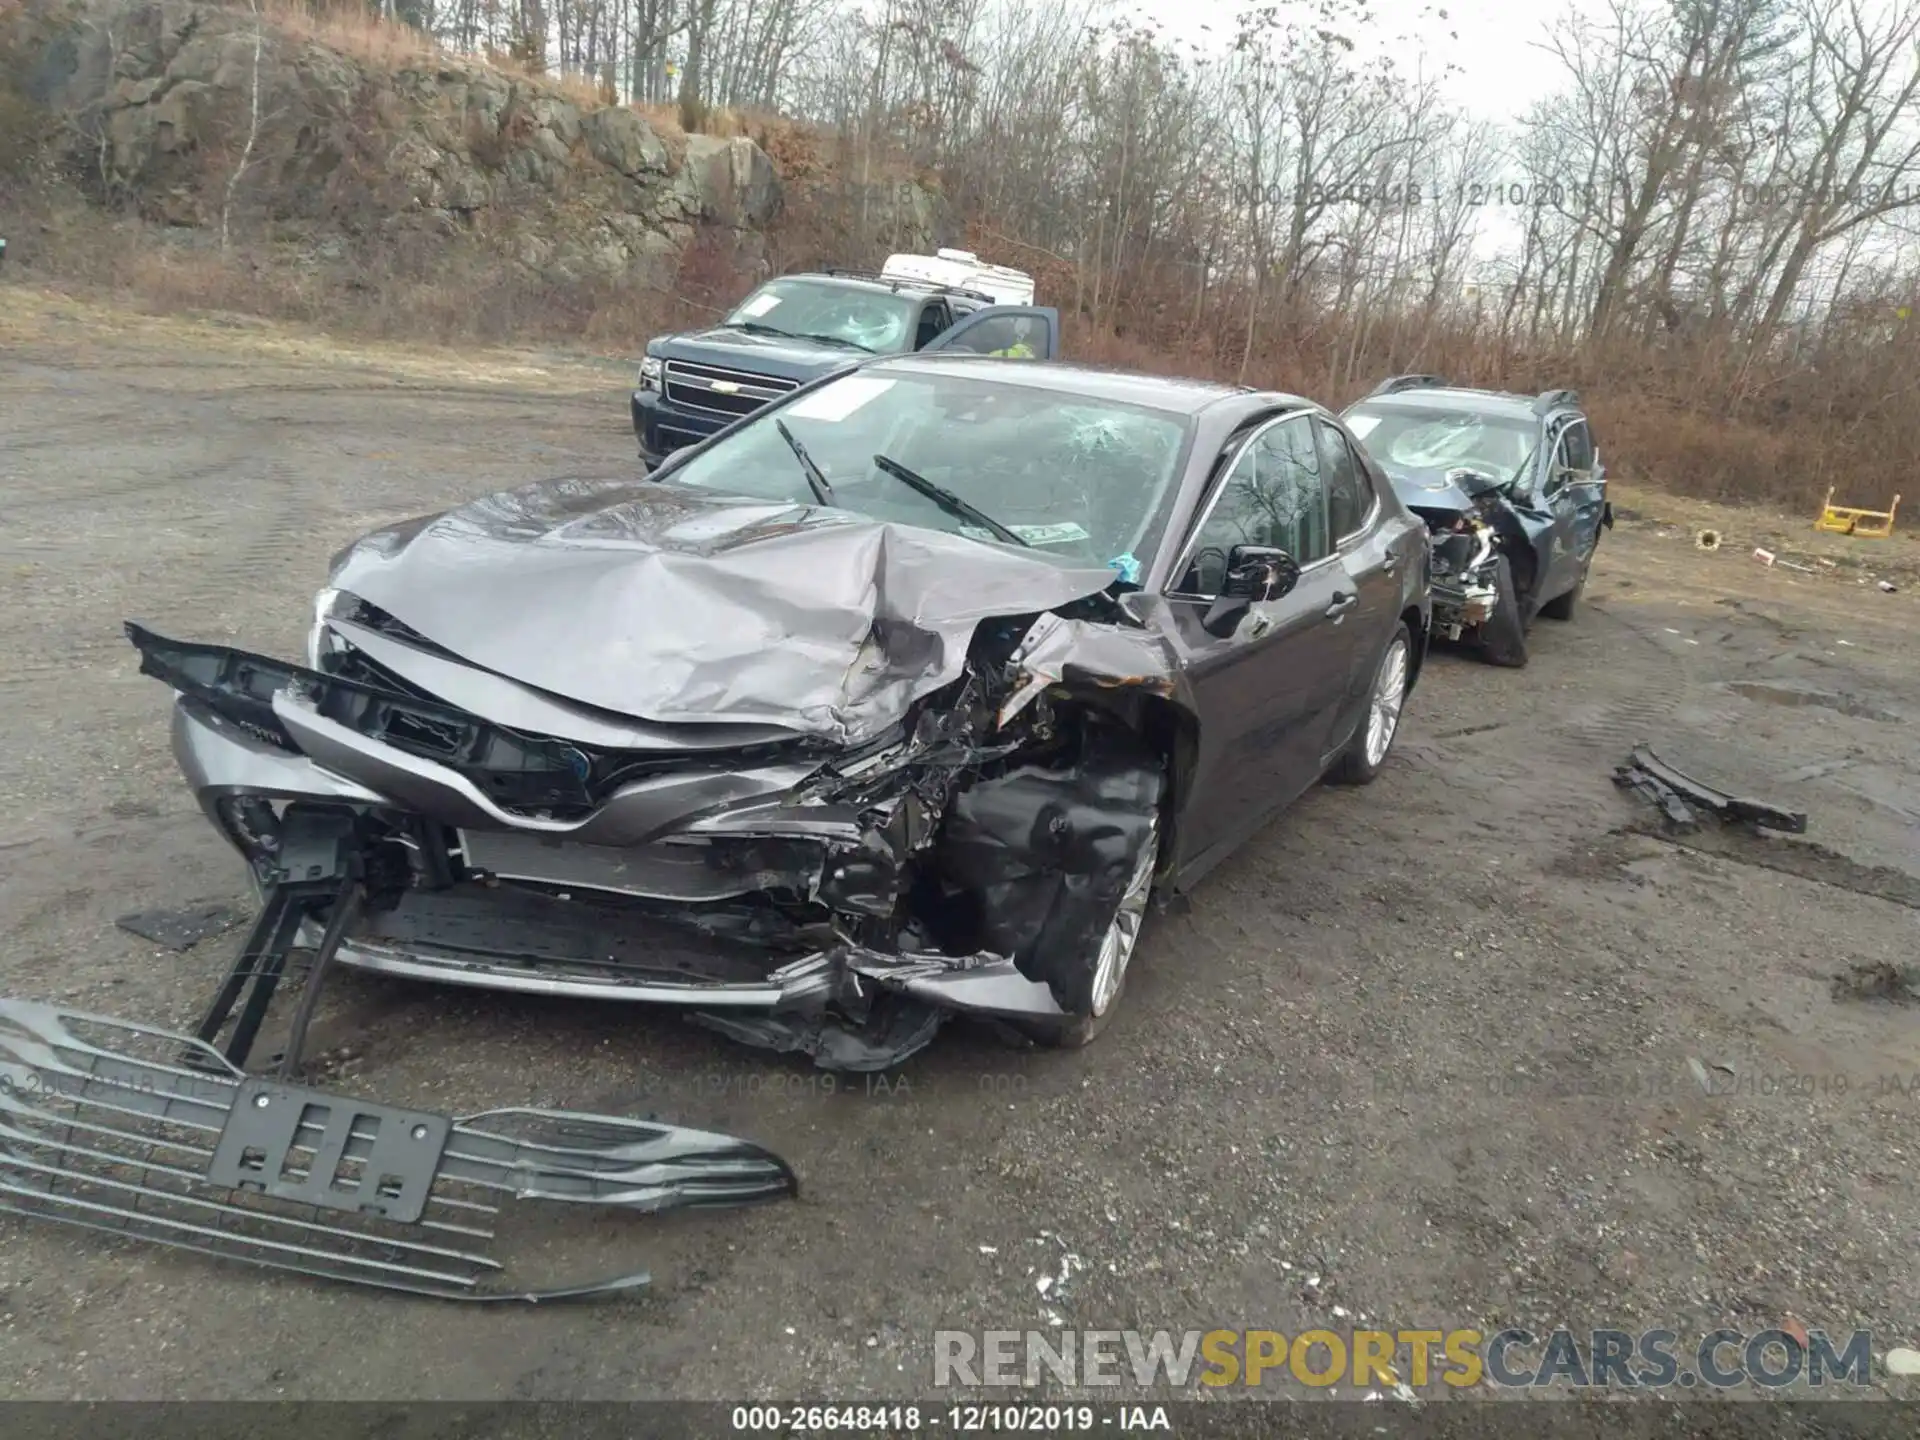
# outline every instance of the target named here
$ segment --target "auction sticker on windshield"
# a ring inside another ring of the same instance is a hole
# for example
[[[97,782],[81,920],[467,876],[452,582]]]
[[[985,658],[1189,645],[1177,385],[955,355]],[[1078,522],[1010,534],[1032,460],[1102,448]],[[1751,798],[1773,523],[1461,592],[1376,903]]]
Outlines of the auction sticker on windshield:
[[[1347,418],[1346,423],[1349,430],[1357,438],[1364,438],[1379,422],[1380,417],[1371,415],[1355,415]]]
[[[776,294],[766,294],[755,297],[744,304],[741,308],[740,313],[750,318],[756,318],[767,313],[782,303],[782,297]]]
[[[1045,525],[1009,525],[1009,529],[1032,546],[1040,546],[1077,543],[1091,538],[1089,532],[1076,522]],[[964,524],[959,527],[960,533],[970,538],[988,540],[995,538],[991,531]]]
[[[791,418],[839,422],[895,385],[895,380],[863,376],[850,376],[828,385],[798,401],[784,413]]]

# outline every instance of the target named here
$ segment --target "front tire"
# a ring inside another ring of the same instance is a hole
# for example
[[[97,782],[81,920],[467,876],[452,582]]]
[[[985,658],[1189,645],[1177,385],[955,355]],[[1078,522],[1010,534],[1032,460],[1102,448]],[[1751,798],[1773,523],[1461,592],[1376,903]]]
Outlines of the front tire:
[[[1523,668],[1528,662],[1528,653],[1524,619],[1513,578],[1510,561],[1504,554],[1496,558],[1495,578],[1496,600],[1493,614],[1478,627],[1478,646],[1482,656],[1488,663],[1506,668]]]
[[[1368,701],[1368,709],[1346,749],[1329,772],[1328,778],[1335,784],[1362,785],[1370,783],[1378,776],[1394,741],[1411,678],[1412,634],[1404,621],[1399,623],[1382,657]]]
[[[1089,1046],[1105,1029],[1118,1009],[1130,965],[1144,928],[1154,875],[1159,863],[1161,830],[1155,819],[1105,933],[1084,960],[1088,970],[1084,987],[1087,998],[1086,1012],[1028,1026],[1028,1032],[1037,1042],[1052,1048],[1071,1049]]]

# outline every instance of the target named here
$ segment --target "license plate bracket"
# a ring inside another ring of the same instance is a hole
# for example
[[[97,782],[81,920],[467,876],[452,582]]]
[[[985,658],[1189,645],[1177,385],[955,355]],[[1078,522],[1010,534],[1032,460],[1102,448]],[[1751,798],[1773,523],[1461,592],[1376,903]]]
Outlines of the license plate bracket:
[[[265,1078],[243,1079],[206,1174],[209,1182],[236,1190],[249,1190],[299,1202],[412,1224],[422,1218],[452,1127],[451,1118],[431,1112],[381,1105]]]

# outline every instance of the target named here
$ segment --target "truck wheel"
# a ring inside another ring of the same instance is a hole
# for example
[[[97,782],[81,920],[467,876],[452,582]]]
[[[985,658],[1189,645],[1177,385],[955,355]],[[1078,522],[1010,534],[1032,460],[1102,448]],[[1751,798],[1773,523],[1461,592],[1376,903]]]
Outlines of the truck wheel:
[[[1478,627],[1477,641],[1482,656],[1488,663],[1507,668],[1522,668],[1527,664],[1528,654],[1524,620],[1514,583],[1509,559],[1502,555],[1496,558],[1495,578],[1496,600],[1493,614]]]

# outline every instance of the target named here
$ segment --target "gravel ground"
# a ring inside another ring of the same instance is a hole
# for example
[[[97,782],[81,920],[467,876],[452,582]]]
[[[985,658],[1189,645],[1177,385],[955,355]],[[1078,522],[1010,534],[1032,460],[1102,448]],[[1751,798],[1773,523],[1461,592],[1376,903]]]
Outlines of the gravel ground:
[[[1315,791],[1204,884],[1189,913],[1151,927],[1115,1026],[1085,1053],[1020,1053],[959,1024],[879,1088],[748,1051],[666,1015],[458,993],[346,975],[329,992],[316,1043],[349,1051],[331,1081],[357,1093],[457,1110],[520,1102],[651,1113],[771,1143],[803,1176],[800,1201],[741,1213],[579,1224],[567,1252],[588,1267],[651,1265],[654,1289],[634,1302],[521,1311],[451,1307],[305,1282],[49,1227],[0,1222],[0,1392],[18,1398],[574,1398],[926,1395],[936,1328],[1085,1328],[1598,1327],[1874,1329],[1877,1349],[1916,1343],[1920,1201],[1913,1188],[1920,1009],[1835,983],[1858,966],[1911,964],[1920,902],[1920,678],[1914,585],[1888,595],[1847,565],[1815,574],[1762,568],[1736,540],[1709,554],[1690,539],[1703,511],[1643,497],[1604,545],[1580,615],[1536,627],[1532,665],[1515,673],[1439,653],[1412,702],[1394,760],[1372,788]],[[139,675],[119,621],[295,656],[326,556],[368,526],[546,475],[626,469],[625,368],[555,357],[360,351],[235,321],[157,321],[0,288],[0,804],[0,989],[186,1027],[229,958],[230,935],[176,955],[115,928],[126,910],[244,894],[238,868],[191,803],[167,751],[165,690]],[[1659,839],[1608,773],[1643,738],[1679,764],[1811,812],[1807,840]],[[1731,1067],[1733,1094],[1703,1093],[1689,1063]],[[1084,1260],[1062,1295],[1036,1292],[1067,1252]],[[1730,538],[1759,522],[1716,511]]]

